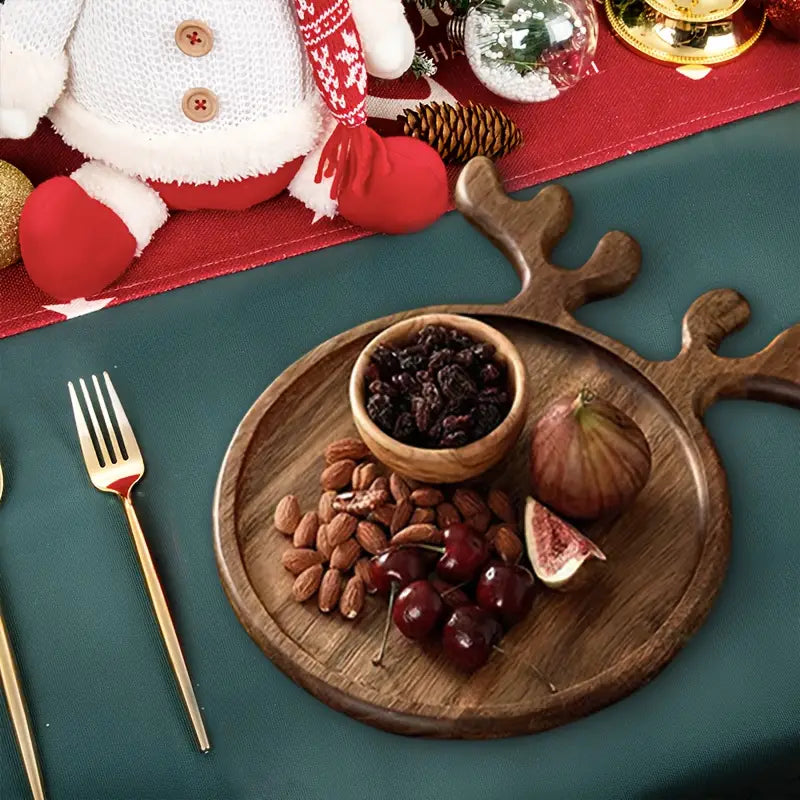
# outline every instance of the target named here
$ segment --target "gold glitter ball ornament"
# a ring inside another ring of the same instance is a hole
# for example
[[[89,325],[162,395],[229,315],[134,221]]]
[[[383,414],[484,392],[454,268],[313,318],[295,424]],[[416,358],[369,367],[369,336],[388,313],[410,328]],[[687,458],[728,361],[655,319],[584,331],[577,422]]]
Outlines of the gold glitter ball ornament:
[[[20,215],[26,199],[33,190],[33,186],[29,179],[19,170],[7,162],[0,160],[0,270],[17,262],[21,258],[18,233]]]

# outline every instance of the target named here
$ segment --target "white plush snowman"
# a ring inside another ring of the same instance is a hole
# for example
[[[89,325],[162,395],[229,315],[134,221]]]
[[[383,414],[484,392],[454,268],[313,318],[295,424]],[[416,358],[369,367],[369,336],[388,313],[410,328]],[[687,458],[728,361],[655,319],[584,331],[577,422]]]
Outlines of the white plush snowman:
[[[20,242],[25,266],[36,285],[59,299],[90,296],[118,278],[166,221],[170,209],[245,208],[268,199],[286,189],[319,215],[341,214],[351,222],[376,231],[399,232],[418,229],[435,220],[447,207],[445,170],[435,150],[416,140],[403,137],[382,139],[366,126],[367,71],[381,78],[396,78],[410,66],[415,44],[399,0],[7,0],[0,8],[0,137],[25,138],[32,133],[45,114],[65,141],[89,159],[69,177],[56,177],[35,188],[20,219]]]

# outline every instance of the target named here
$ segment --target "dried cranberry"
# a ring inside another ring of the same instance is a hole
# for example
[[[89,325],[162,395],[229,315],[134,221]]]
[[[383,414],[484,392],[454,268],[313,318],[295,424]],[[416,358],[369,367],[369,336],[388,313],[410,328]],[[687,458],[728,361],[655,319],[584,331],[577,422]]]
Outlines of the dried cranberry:
[[[432,325],[427,325],[417,335],[416,340],[425,350],[428,353],[445,345],[448,340],[448,329],[442,326]]]
[[[395,410],[391,399],[388,395],[380,394],[376,394],[371,396],[367,402],[367,412],[371,420],[387,433],[393,433],[395,418]]]
[[[454,349],[463,349],[471,347],[474,343],[473,339],[468,335],[461,332],[455,329],[449,329],[448,339],[449,343]]]
[[[473,346],[472,349],[474,356],[479,362],[488,362],[495,356],[495,347],[488,343],[480,343]]]
[[[474,411],[474,419],[475,425],[474,430],[477,437],[481,438],[489,433],[497,427],[502,420],[503,416],[496,405],[484,404],[479,404]]]
[[[469,348],[456,353],[454,357],[454,362],[466,368],[470,368],[474,362],[474,354]]]
[[[480,371],[480,380],[485,384],[492,384],[499,380],[501,373],[500,369],[493,363],[488,363],[483,365]]]
[[[481,390],[478,397],[479,402],[484,403],[488,403],[500,406],[504,406],[507,405],[509,400],[507,392],[504,391],[497,387],[490,387]]]
[[[467,433],[461,430],[457,430],[444,434],[439,441],[439,446],[443,448],[453,448],[460,447],[468,443],[468,438]]]
[[[421,392],[422,396],[430,406],[434,415],[438,414],[442,408],[442,398],[438,388],[433,381],[422,383]]]
[[[425,368],[427,359],[424,351],[421,346],[409,346],[399,351],[399,360],[400,368],[406,371],[415,371]]]
[[[474,397],[477,392],[477,388],[474,382],[467,372],[462,367],[457,364],[453,364],[442,368],[437,374],[437,379],[443,395],[448,399],[458,401]]]
[[[378,345],[372,355],[372,361],[378,368],[381,374],[384,378],[389,379],[391,375],[399,371],[399,362],[397,353],[392,347],[384,345]]]
[[[370,393],[373,394],[385,394],[393,397],[396,393],[395,389],[389,384],[384,381],[376,380],[370,383],[368,387]]]
[[[448,348],[444,348],[433,353],[428,362],[428,369],[433,372],[436,373],[443,367],[452,362],[453,356],[453,351]]]
[[[408,442],[413,438],[416,431],[414,417],[409,412],[404,412],[399,414],[396,420],[393,431],[393,437],[399,441]]]
[[[401,372],[392,376],[391,380],[394,387],[401,392],[410,395],[419,393],[420,389],[418,381],[408,372]]]
[[[423,434],[427,433],[433,421],[434,415],[430,403],[421,397],[414,397],[412,400],[412,408],[414,415],[416,427]]]
[[[447,433],[459,430],[467,432],[469,431],[473,424],[473,417],[469,414],[462,415],[449,415],[442,420],[442,427],[444,432]]]
[[[422,447],[460,447],[488,434],[501,423],[510,406],[505,366],[497,360],[494,346],[474,339],[463,332],[438,325],[428,325],[403,347],[384,345],[377,347],[366,370],[367,408],[369,416],[382,429],[398,440]]]

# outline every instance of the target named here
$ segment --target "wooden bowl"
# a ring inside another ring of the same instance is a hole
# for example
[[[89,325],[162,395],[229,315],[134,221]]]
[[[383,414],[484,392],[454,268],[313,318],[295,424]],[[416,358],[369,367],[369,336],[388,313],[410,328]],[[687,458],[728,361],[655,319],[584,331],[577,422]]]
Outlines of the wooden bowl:
[[[496,329],[473,318],[454,314],[433,313],[413,317],[394,324],[372,339],[359,355],[351,373],[349,388],[349,399],[355,425],[363,440],[377,459],[393,470],[412,478],[432,483],[454,483],[476,477],[493,467],[507,454],[518,438],[524,424],[527,407],[527,385],[524,363],[518,351],[508,338]],[[375,349],[382,344],[397,344],[409,342],[423,327],[434,324],[453,328],[469,335],[478,342],[488,342],[496,347],[496,359],[506,365],[509,383],[508,388],[513,397],[511,408],[501,424],[487,436],[459,448],[438,449],[414,447],[398,441],[381,430],[368,416],[365,403],[365,372]]]

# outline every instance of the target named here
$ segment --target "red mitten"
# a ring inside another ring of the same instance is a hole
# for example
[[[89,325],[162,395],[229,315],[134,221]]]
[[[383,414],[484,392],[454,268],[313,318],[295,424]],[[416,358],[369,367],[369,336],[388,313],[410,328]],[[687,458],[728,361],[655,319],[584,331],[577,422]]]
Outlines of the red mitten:
[[[29,197],[22,211],[19,226],[20,246],[25,267],[33,282],[47,294],[58,299],[67,300],[94,295],[122,275],[133,259],[136,251],[136,240],[120,217],[108,207],[90,196],[78,183],[67,177],[55,177],[41,184]]]
[[[382,140],[385,149],[386,167],[368,178],[362,186],[355,182],[344,182],[338,196],[339,213],[349,221],[369,230],[391,234],[406,233],[420,230],[435,222],[448,208],[448,185],[445,167],[439,154],[427,144],[408,137],[390,137]]]

